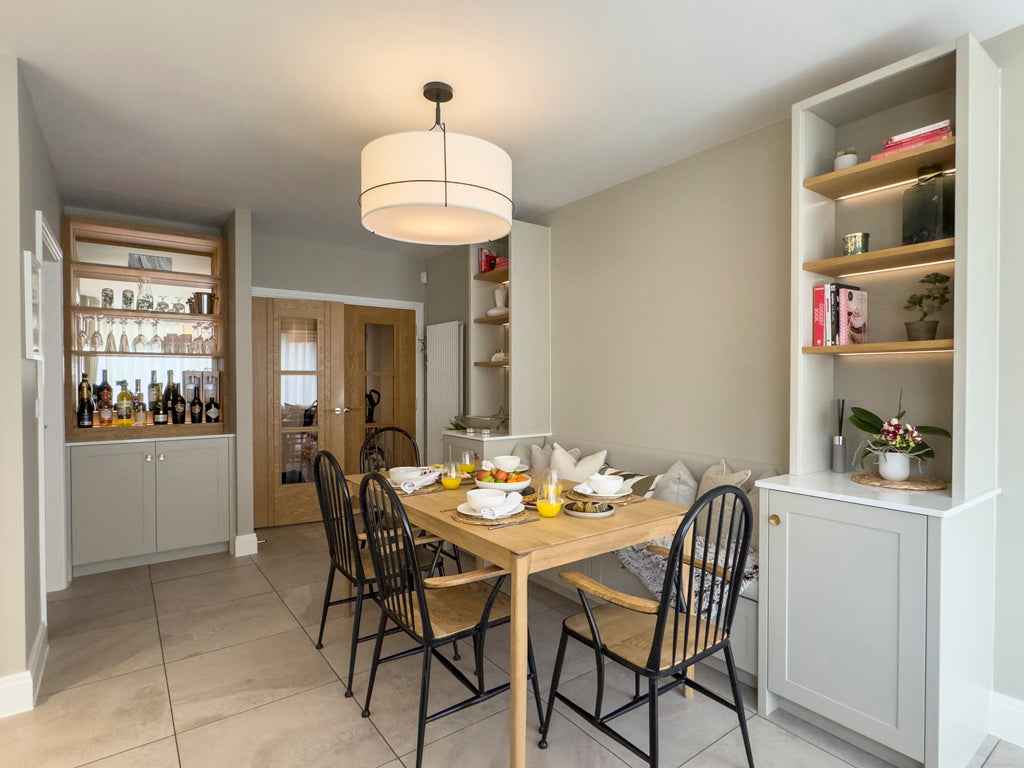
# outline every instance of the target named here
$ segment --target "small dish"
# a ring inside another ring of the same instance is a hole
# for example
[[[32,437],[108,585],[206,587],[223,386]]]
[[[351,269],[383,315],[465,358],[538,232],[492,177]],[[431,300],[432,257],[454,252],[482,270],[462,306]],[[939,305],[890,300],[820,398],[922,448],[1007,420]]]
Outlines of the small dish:
[[[482,512],[475,509],[468,503],[464,503],[457,506],[457,511],[462,514],[472,517],[477,517],[482,518],[483,516]],[[517,514],[525,509],[524,504],[519,504],[510,512],[502,516],[493,518],[493,519],[498,520]]]
[[[631,493],[631,489],[625,488],[614,494],[604,495],[592,493],[588,493],[582,489],[583,485],[577,485],[573,490],[578,493],[589,498],[598,499],[615,499],[623,497]]]
[[[583,519],[597,519],[609,517],[614,513],[615,509],[613,505],[605,503],[591,504],[583,502],[568,502],[563,507],[563,511],[570,516]],[[593,512],[584,511],[587,506],[593,507],[597,510]]]

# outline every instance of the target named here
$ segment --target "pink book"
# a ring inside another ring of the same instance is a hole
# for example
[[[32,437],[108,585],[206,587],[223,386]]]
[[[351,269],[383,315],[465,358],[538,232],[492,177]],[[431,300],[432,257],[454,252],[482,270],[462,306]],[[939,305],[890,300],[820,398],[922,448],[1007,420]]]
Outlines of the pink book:
[[[871,156],[872,160],[893,155],[911,149],[939,141],[952,136],[952,132],[947,128],[902,142],[885,149],[881,152]]]

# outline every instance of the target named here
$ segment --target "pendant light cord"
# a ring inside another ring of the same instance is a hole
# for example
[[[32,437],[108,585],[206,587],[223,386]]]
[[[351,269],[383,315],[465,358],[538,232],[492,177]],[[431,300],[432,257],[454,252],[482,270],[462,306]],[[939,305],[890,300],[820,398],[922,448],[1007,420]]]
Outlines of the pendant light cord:
[[[435,122],[430,130],[440,127],[442,134],[443,158],[444,188],[444,207],[448,208],[448,189],[447,166],[446,129],[445,125],[441,120],[441,100],[435,101]]]

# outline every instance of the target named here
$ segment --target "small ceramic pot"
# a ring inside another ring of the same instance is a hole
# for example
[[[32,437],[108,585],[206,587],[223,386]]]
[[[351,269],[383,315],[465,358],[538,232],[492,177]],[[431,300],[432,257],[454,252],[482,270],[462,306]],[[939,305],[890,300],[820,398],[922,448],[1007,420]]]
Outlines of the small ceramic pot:
[[[910,474],[910,458],[908,454],[891,452],[878,455],[878,470],[880,475],[885,479],[893,481],[899,481],[906,480]]]
[[[912,321],[905,324],[908,341],[934,340],[936,337],[939,320],[924,320],[922,321]]]
[[[843,169],[852,167],[858,163],[858,156],[855,154],[844,154],[836,157],[834,161],[834,170],[838,171]]]

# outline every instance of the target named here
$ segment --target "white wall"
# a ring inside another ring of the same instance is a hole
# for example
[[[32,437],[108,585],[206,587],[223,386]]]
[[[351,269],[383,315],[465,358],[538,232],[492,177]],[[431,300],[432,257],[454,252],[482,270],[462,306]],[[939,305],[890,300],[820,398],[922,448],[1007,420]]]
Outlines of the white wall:
[[[552,288],[553,432],[593,440],[760,461],[786,469],[788,448],[789,224],[790,123],[784,120],[551,212]]]

